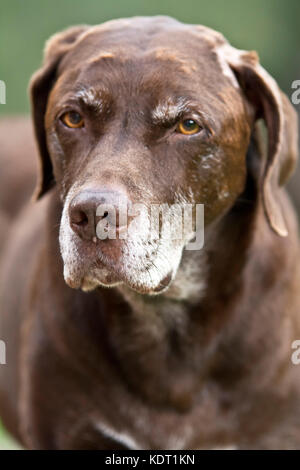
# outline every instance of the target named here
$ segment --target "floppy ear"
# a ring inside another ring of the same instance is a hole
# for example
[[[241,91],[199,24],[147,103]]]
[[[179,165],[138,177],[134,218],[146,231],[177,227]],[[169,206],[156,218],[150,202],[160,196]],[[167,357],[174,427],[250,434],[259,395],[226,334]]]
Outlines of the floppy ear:
[[[38,199],[50,189],[54,184],[54,179],[52,166],[47,146],[44,121],[47,104],[48,96],[55,82],[57,70],[59,64],[62,58],[72,47],[81,34],[85,32],[90,27],[86,26],[77,26],[68,29],[51,37],[46,44],[44,58],[44,63],[41,69],[36,72],[31,79],[29,87],[30,93],[34,129],[39,151],[39,165],[37,186],[34,195],[34,199]]]
[[[266,124],[268,135],[268,145],[267,160],[263,169],[262,186],[262,200],[265,213],[270,226],[279,236],[287,236],[288,233],[279,197],[280,187],[286,183],[295,166],[298,154],[298,124],[296,112],[286,96],[279,88],[275,81],[259,63],[258,55],[254,52],[240,51],[226,44],[223,48],[227,60],[247,98],[254,108],[256,119],[263,118]]]

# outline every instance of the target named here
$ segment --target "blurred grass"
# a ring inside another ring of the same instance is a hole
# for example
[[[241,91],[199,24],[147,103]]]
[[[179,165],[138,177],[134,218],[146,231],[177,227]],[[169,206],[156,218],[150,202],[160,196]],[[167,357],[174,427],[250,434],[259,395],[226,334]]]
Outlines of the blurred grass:
[[[19,450],[20,448],[16,442],[7,434],[2,425],[0,421],[0,450]]]

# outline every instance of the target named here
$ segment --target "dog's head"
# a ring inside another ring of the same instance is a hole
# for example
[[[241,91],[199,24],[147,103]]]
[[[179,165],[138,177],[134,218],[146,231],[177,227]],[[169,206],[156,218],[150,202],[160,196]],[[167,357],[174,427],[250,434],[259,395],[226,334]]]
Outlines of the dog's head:
[[[277,199],[277,193],[288,177],[294,165],[297,151],[297,125],[294,110],[274,81],[259,64],[255,53],[238,50],[230,46],[220,34],[206,27],[182,24],[170,18],[154,17],[115,20],[94,27],[82,26],[69,29],[52,37],[47,44],[44,65],[34,76],[31,83],[31,92],[35,130],[41,156],[40,175],[36,194],[39,198],[56,182],[64,205],[60,233],[60,245],[65,268],[65,279],[70,286],[88,289],[101,285],[111,286],[123,282],[139,292],[156,293],[165,289],[174,277],[181,260],[183,250],[194,234],[192,230],[177,238],[163,235],[163,223],[159,223],[160,236],[156,238],[145,236],[150,218],[149,213],[150,206],[181,207],[185,204],[204,204],[205,223],[209,224],[228,212],[244,189],[246,177],[246,154],[256,119],[264,118],[268,131],[268,156],[260,165],[262,202],[269,225],[278,235],[285,236],[287,231],[282,210]],[[100,239],[97,229],[99,224],[107,231],[113,228],[116,238]],[[131,235],[122,238],[121,233],[127,233],[131,222]],[[135,212],[137,203],[148,209]],[[120,209],[126,207],[127,225]]]

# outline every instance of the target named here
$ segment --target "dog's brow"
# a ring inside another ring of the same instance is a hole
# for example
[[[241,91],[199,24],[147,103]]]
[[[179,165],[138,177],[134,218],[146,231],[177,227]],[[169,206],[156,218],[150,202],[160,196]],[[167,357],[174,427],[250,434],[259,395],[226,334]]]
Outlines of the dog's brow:
[[[103,106],[103,92],[99,90],[95,90],[95,89],[91,87],[87,88],[85,87],[81,87],[75,94],[75,98],[79,99],[80,100],[87,106],[92,108],[98,112],[102,110]]]
[[[174,101],[169,99],[164,102],[159,103],[152,112],[152,119],[155,124],[165,124],[176,121],[176,119],[180,118],[184,113],[190,112],[192,107],[194,107],[190,100],[185,99],[181,99]]]

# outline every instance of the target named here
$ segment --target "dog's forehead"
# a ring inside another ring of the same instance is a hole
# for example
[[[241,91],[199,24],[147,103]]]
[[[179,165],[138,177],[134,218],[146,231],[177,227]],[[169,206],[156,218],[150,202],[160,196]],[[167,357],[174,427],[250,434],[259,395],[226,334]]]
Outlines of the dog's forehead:
[[[213,46],[217,46],[227,42],[221,33],[202,25],[184,24],[172,18],[166,17],[133,17],[135,18],[115,20],[91,27],[80,36],[77,45],[85,47],[87,51],[90,47],[92,53],[94,48],[97,44],[104,46],[110,46],[116,49],[120,46],[127,47],[130,53],[131,47],[136,54],[136,50],[144,51],[152,47],[162,45],[171,47],[175,51],[185,49],[185,53],[189,55],[189,51],[200,46],[205,47],[209,49]]]
[[[209,71],[221,80],[227,76],[233,81],[233,75],[222,59],[221,46],[227,43],[221,34],[205,26],[184,24],[167,17],[156,17],[152,18],[138,17],[136,18],[115,20],[90,28],[80,36],[74,46],[63,59],[59,71],[72,68],[80,67],[91,70],[108,64],[113,65],[115,69],[126,62],[136,63],[141,69],[144,65],[145,73],[163,65],[165,70],[179,70],[189,75],[207,75]]]

